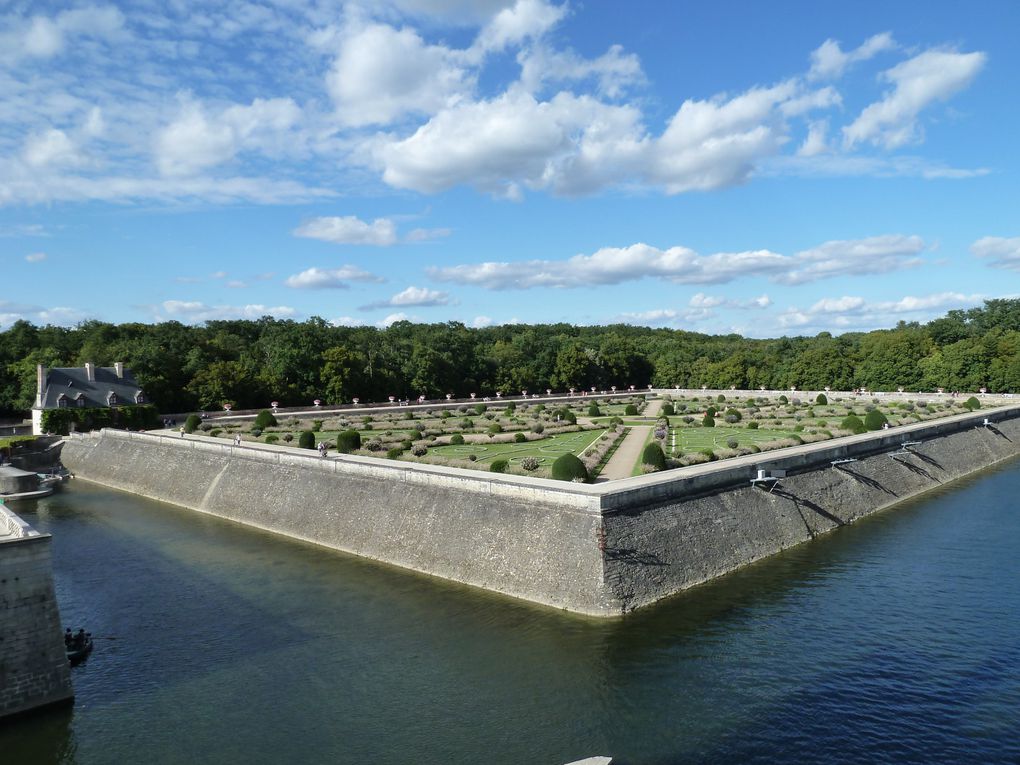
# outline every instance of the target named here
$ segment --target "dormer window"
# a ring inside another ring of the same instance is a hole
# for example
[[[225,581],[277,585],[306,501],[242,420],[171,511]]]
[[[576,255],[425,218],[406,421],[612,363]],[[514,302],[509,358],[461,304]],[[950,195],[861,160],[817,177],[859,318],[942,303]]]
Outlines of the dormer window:
[[[57,404],[58,408],[67,408],[69,405],[69,401],[66,395],[62,394],[57,398]]]
[[[86,403],[86,399],[84,395],[80,393],[76,398],[76,405],[80,408],[85,407]]]
[[[135,393],[135,404],[145,404],[145,394],[140,390]]]
[[[118,398],[116,393],[111,391],[108,395],[107,400],[109,406],[116,406],[118,403]]]

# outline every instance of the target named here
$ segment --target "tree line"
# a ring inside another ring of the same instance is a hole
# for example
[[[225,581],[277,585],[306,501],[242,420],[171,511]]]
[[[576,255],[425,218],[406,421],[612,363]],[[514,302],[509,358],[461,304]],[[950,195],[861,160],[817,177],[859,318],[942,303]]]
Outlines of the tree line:
[[[302,406],[318,398],[325,404],[405,398],[480,395],[537,391],[639,386],[699,388],[839,389],[976,390],[983,387],[996,392],[1020,392],[1020,300],[998,299],[969,310],[956,310],[925,324],[900,322],[895,328],[861,333],[759,339],[622,325],[576,326],[567,324],[507,325],[474,329],[457,322],[417,325],[402,320],[386,328],[333,326],[317,316],[302,322],[274,319],[209,321],[203,325],[84,322],[73,328],[16,322],[0,334],[0,414],[14,415],[26,412],[34,402],[37,364],[52,367],[82,366],[87,360],[106,367],[123,360],[161,411],[217,410],[227,401],[237,408],[261,408],[276,400],[283,406]]]

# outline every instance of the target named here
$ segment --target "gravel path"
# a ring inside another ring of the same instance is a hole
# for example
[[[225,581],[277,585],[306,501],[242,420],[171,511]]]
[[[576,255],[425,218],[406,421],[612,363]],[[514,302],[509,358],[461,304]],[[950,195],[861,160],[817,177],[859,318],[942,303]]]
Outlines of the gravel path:
[[[611,458],[597,479],[596,483],[630,477],[636,462],[639,458],[652,425],[646,426],[631,426],[630,431]],[[657,417],[664,402],[660,399],[655,399],[647,404],[642,417]]]

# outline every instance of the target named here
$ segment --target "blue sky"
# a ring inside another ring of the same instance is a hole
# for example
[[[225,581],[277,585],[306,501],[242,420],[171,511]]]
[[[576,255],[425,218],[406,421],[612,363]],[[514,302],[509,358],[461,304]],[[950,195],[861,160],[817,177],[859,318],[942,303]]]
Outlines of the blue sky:
[[[91,317],[112,322],[276,317],[384,326],[399,319],[481,326],[514,322],[628,323],[759,337],[864,330],[929,319],[991,298],[1020,296],[1018,102],[1020,3],[994,2],[561,2],[554,0],[389,0],[354,2],[142,0],[110,4],[15,2],[0,11],[0,329],[17,320],[71,325]]]

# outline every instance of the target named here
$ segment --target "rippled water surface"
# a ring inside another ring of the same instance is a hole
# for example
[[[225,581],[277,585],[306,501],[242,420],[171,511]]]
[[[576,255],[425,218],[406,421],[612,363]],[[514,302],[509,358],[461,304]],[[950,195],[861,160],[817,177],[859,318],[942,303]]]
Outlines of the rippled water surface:
[[[928,495],[622,620],[610,623],[579,618],[383,566],[75,481],[62,493],[19,509],[30,523],[53,534],[55,578],[64,622],[99,635],[96,652],[74,673],[75,707],[0,725],[0,763],[23,763],[561,763],[595,754],[612,754],[615,763],[1016,763],[1020,756],[1020,465],[1014,463]]]

